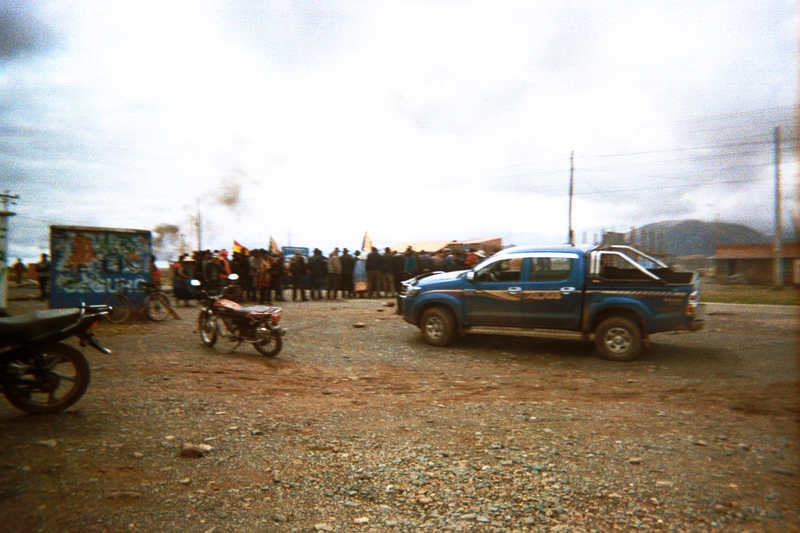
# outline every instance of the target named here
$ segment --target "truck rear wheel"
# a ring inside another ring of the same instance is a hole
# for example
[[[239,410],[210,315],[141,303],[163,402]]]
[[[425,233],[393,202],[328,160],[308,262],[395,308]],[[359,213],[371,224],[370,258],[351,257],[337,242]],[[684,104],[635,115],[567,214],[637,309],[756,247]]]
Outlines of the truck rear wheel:
[[[604,358],[616,361],[628,361],[636,359],[640,354],[643,346],[641,329],[636,323],[629,319],[617,316],[604,319],[595,330],[595,342],[597,349]]]
[[[450,343],[454,337],[455,327],[455,319],[450,311],[441,307],[432,307],[423,312],[419,325],[424,339],[427,343],[438,346],[444,346]]]

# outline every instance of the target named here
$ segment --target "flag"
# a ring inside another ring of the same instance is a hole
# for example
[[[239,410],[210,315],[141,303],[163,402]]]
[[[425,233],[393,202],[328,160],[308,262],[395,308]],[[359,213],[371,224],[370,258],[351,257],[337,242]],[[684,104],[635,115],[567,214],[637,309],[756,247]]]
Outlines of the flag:
[[[245,247],[235,240],[233,242],[233,248],[232,246],[233,253],[242,253],[246,255],[249,253],[249,250]]]
[[[269,252],[274,255],[278,254],[279,250],[278,246],[276,242],[272,236],[270,236],[269,245]]]
[[[372,242],[366,231],[365,233],[362,242],[361,249],[367,251],[367,252],[371,251],[372,247],[373,247]]]

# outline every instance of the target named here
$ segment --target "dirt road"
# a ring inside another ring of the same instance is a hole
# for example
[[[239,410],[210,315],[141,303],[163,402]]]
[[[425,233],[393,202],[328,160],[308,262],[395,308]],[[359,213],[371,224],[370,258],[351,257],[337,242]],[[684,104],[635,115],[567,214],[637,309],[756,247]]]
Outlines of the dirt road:
[[[381,300],[286,303],[283,324],[290,329],[281,355],[270,360],[243,346],[235,352],[203,348],[195,329],[196,308],[181,308],[182,321],[99,327],[98,336],[115,352],[110,358],[85,348],[94,375],[86,396],[66,414],[49,417],[24,416],[3,402],[0,407],[0,517],[10,531],[80,531],[491,531],[689,530],[772,531],[800,530],[800,499],[798,315],[794,309],[709,305],[707,327],[703,332],[657,335],[641,360],[616,364],[596,357],[589,343],[573,340],[471,336],[446,349],[430,347]],[[212,449],[199,458],[179,457],[182,443],[207,443]],[[32,303],[11,302],[20,311]]]

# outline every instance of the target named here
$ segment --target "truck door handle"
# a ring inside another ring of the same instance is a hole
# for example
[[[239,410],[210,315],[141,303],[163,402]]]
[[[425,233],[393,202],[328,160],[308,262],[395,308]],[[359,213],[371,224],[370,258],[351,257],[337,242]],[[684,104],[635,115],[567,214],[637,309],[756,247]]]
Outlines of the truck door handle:
[[[522,288],[520,287],[515,286],[513,287],[509,287],[507,290],[508,293],[514,295],[519,294],[522,292]]]
[[[577,290],[573,287],[561,287],[560,290],[561,294],[566,295],[568,295],[573,293]]]

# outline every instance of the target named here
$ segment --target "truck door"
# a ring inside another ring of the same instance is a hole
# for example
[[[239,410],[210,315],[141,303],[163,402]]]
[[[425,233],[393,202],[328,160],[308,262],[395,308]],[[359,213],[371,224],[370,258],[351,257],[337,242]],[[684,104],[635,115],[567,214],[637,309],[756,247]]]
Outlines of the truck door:
[[[508,258],[496,261],[477,270],[472,280],[464,291],[465,319],[469,325],[505,326],[520,326],[520,308],[522,292],[521,279],[523,258]]]
[[[555,252],[551,253],[538,253],[531,258],[522,283],[522,321],[524,327],[575,330],[579,329],[582,304],[583,273],[578,255],[564,252]]]

